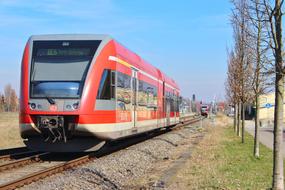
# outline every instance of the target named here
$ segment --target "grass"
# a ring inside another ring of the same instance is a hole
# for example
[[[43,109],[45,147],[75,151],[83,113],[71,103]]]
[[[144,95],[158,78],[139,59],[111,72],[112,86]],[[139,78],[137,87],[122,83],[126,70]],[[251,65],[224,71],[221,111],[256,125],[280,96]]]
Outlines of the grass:
[[[0,149],[10,148],[15,147],[24,146],[24,145],[20,136],[19,130],[18,117],[18,113],[14,113],[0,112]]]
[[[245,138],[245,143],[242,145],[240,137],[237,137],[233,131],[232,127],[226,127],[230,122],[217,121],[217,126],[208,128],[208,133],[193,153],[191,159],[187,162],[185,167],[179,172],[174,180],[173,186],[177,189],[259,189],[267,189],[271,187],[272,173],[272,151],[263,145],[260,146],[260,153],[261,157],[257,159],[253,155],[253,137],[246,133]],[[221,118],[216,119],[220,120]]]
[[[225,140],[221,143],[221,147],[223,147],[223,151],[219,150],[217,152],[217,156],[225,160],[224,164],[217,167],[218,171],[221,175],[222,178],[223,176],[222,185],[230,189],[234,189],[238,187],[241,189],[265,189],[271,187],[272,171],[272,151],[265,146],[261,145],[260,150],[260,155],[262,155],[258,159],[253,156],[253,137],[247,133],[245,135],[245,142],[246,143],[242,144],[240,138],[233,133],[232,128],[228,128],[224,130]]]

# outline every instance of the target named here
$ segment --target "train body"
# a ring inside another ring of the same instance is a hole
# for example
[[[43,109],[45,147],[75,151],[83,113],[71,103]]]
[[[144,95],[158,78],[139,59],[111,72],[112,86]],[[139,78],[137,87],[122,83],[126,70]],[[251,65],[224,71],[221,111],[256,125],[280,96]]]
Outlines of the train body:
[[[68,151],[88,151],[98,149],[105,141],[114,140],[179,123],[179,88],[175,81],[168,77],[158,69],[149,64],[136,54],[126,48],[108,35],[69,35],[39,35],[30,37],[26,45],[23,56],[21,70],[20,111],[19,117],[20,125],[20,132],[25,144],[32,149],[57,152]]]
[[[205,104],[203,105],[201,105],[201,115],[204,116],[208,117],[210,108],[210,106]]]

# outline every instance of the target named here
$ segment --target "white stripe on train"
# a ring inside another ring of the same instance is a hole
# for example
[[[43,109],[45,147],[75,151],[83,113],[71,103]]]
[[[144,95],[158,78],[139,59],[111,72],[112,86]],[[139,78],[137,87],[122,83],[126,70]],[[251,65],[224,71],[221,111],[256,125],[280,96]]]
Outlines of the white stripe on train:
[[[108,59],[112,61],[114,61],[123,65],[127,67],[132,68],[136,70],[142,74],[152,79],[153,80],[157,81],[162,84],[164,82],[155,77],[137,68],[125,61],[117,57],[113,56],[109,56],[109,58]],[[170,85],[166,83],[165,84],[166,86],[174,90],[178,90],[177,91],[179,90]]]
[[[164,127],[166,120],[166,118],[158,120],[157,119],[149,120],[138,121],[136,122],[137,126],[136,127],[132,126],[135,124],[132,122],[113,123],[95,124],[78,124],[75,129],[79,131],[88,131],[92,133],[108,132],[121,131],[132,129],[148,127],[155,129],[156,128]],[[21,123],[20,126],[21,131],[24,131],[33,129],[40,133],[39,129],[36,128],[34,123]],[[170,125],[175,124],[179,122],[179,117],[174,117],[170,118]],[[161,124],[158,127],[157,124]]]

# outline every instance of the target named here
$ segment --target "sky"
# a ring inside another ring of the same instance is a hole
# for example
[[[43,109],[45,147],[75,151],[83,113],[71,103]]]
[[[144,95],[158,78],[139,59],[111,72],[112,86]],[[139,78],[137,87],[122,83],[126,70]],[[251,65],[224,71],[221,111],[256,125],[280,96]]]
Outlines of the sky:
[[[227,68],[227,47],[231,47],[232,41],[232,31],[229,19],[231,10],[231,5],[228,0],[179,0],[175,1],[155,0],[86,0],[82,1],[76,0],[0,0],[0,92],[3,91],[4,86],[9,83],[18,91],[20,82],[20,66],[25,43],[31,35],[42,34],[75,34],[79,33],[96,34],[109,34],[125,46],[139,55],[144,59],[161,70],[176,81],[179,85],[183,96],[191,98],[194,93],[197,99],[207,101],[224,99],[224,85]]]

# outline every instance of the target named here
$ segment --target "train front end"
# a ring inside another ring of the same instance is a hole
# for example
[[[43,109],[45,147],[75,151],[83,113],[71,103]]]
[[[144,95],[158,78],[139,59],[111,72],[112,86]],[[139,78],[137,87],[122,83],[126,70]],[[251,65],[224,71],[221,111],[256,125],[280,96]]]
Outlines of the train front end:
[[[66,152],[96,150],[102,146],[103,142],[99,139],[86,137],[75,129],[79,119],[80,115],[88,114],[84,106],[89,99],[84,91],[90,90],[90,86],[86,85],[91,68],[100,50],[100,45],[105,37],[101,35],[94,39],[88,39],[83,37],[71,35],[46,35],[42,36],[34,36],[30,38],[25,48],[22,62],[21,75],[20,108],[20,113],[19,117],[20,125],[20,131],[25,144],[32,149],[39,150],[57,152]]]

